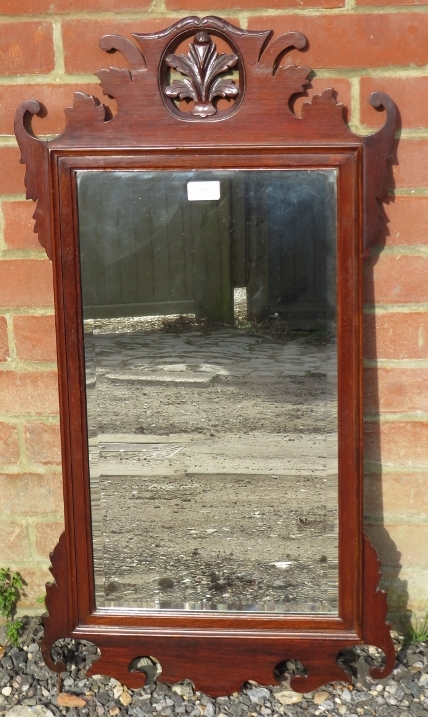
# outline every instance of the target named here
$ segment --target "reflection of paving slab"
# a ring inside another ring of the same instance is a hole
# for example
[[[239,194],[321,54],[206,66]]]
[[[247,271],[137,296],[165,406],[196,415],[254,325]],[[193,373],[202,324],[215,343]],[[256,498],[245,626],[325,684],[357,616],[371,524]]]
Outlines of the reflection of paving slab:
[[[199,387],[208,386],[213,380],[216,374],[207,372],[195,373],[185,373],[169,371],[156,372],[140,371],[127,371],[125,372],[110,373],[105,376],[110,381],[117,383],[133,383],[157,385],[172,384],[176,386],[187,386],[191,385]]]
[[[277,473],[283,475],[325,475],[327,468],[327,440],[325,435],[315,434],[285,434],[278,436],[262,433],[252,433],[248,435],[230,435],[214,437],[189,435],[161,436],[136,436],[132,434],[99,435],[97,444],[96,439],[91,439],[91,454],[99,450],[99,470],[102,475],[139,475],[144,476],[164,474],[260,474]]]

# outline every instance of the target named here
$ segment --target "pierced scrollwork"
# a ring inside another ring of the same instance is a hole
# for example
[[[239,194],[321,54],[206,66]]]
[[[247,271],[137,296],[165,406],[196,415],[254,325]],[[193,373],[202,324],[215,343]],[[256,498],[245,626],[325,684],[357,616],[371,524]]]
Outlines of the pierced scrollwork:
[[[165,59],[166,64],[186,77],[182,80],[175,80],[166,88],[165,93],[168,97],[181,99],[189,98],[195,101],[195,106],[190,112],[194,115],[204,118],[216,114],[218,109],[212,104],[215,97],[236,97],[240,90],[234,82],[221,76],[231,68],[236,67],[239,57],[235,54],[218,54],[215,43],[211,39],[207,32],[202,31],[197,33],[193,42],[189,44],[189,52],[187,56],[174,54],[168,55]]]

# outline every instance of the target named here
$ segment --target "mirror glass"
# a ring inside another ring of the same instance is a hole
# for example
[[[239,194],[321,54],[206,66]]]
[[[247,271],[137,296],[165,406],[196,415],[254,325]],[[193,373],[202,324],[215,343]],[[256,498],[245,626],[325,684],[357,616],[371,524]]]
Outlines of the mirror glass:
[[[338,469],[336,304],[337,173],[335,169],[287,170],[115,171],[84,170],[76,172],[84,331],[93,547],[97,607],[160,610],[256,611],[280,613],[337,613],[338,593],[337,475]]]

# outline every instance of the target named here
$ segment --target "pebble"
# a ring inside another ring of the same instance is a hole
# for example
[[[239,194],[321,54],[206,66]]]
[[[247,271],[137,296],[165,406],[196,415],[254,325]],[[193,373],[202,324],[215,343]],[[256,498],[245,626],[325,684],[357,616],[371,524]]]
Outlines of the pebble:
[[[330,697],[330,693],[323,691],[319,691],[314,694],[313,700],[315,704],[321,704]]]
[[[41,705],[31,706],[17,705],[7,712],[8,717],[54,717],[53,712]]]
[[[57,702],[58,706],[69,707],[85,707],[87,702],[83,699],[74,695],[66,693],[59,693],[57,698]]]
[[[291,690],[286,690],[279,692],[275,693],[275,699],[279,701],[281,705],[286,705],[297,704],[303,700],[303,695],[299,693],[295,692]]]
[[[132,698],[128,691],[123,691],[119,699],[122,705],[127,706],[131,704],[132,700]]]
[[[163,588],[166,589],[172,589],[174,586],[174,581],[169,577],[163,577],[158,580],[158,585]]]
[[[316,692],[296,693],[285,682],[270,689],[251,681],[245,683],[241,692],[215,699],[195,690],[189,679],[170,687],[163,683],[149,684],[138,690],[128,689],[112,676],[96,675],[87,679],[86,671],[99,653],[93,644],[71,640],[61,640],[52,648],[56,660],[61,659],[66,665],[66,671],[62,673],[62,692],[58,695],[58,675],[50,671],[44,663],[37,641],[41,639],[42,629],[39,618],[24,618],[26,641],[20,648],[7,647],[0,661],[0,717],[151,717],[155,715],[162,717],[298,717],[332,716],[359,717],[364,714],[385,717],[428,717],[428,644],[408,645],[397,644],[397,661],[392,675],[380,681],[373,680],[369,674],[369,668],[378,661],[380,653],[376,648],[360,646],[346,653],[342,662],[353,676],[353,685],[337,683],[322,686]],[[294,662],[289,660],[287,667],[291,670]]]

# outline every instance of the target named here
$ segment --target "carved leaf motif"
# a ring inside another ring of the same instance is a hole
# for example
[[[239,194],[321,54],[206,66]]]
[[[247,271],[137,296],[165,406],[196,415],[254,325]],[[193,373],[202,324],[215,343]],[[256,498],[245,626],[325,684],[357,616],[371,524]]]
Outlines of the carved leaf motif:
[[[394,139],[395,131],[398,125],[399,115],[397,106],[389,96],[382,92],[374,92],[370,98],[370,104],[377,109],[386,111],[386,120],[382,128],[365,139],[364,154],[365,152],[364,172],[365,182],[370,189],[364,210],[364,245],[366,256],[373,243],[383,240],[385,229],[385,213],[381,203],[386,200],[388,196],[391,165],[393,157]]]
[[[235,97],[238,93],[238,88],[227,80],[222,79],[218,78],[213,84],[209,93],[208,99],[211,100],[216,96],[227,97]]]
[[[99,42],[100,48],[107,52],[121,52],[125,57],[129,63],[131,70],[131,78],[134,80],[140,78],[147,70],[145,59],[140,50],[129,40],[121,36],[112,34],[103,36]]]
[[[239,93],[239,89],[232,80],[217,77],[238,64],[238,57],[234,54],[224,54],[218,55],[215,45],[206,32],[199,32],[195,37],[195,41],[189,44],[189,51],[188,56],[171,54],[166,57],[165,61],[167,65],[189,78],[182,81],[174,80],[171,85],[166,88],[165,94],[170,97],[178,97],[182,99],[190,96],[195,102],[195,106],[192,110],[192,114],[203,117],[214,114],[218,111],[211,102],[216,96],[229,97],[235,97]]]
[[[88,121],[104,122],[105,118],[105,109],[104,105],[100,103],[98,99],[83,92],[74,92],[74,98],[73,107],[66,108],[65,112],[68,118],[72,121]]]
[[[44,247],[49,258],[52,258],[52,238],[50,216],[49,179],[47,141],[37,139],[33,132],[31,124],[33,114],[43,117],[47,114],[46,108],[35,100],[28,100],[20,105],[16,111],[14,127],[16,136],[21,152],[20,163],[26,165],[25,181],[26,198],[38,202],[33,217],[35,221],[34,232],[38,234],[40,245]]]
[[[131,74],[127,69],[121,69],[113,67],[109,67],[111,68],[99,70],[96,74],[100,80],[100,84],[105,95],[116,97],[115,96],[117,88],[124,84],[126,85],[132,81]]]
[[[183,80],[174,80],[172,84],[166,89],[166,94],[171,97],[177,97],[181,100],[188,97],[192,99],[196,102],[197,100],[197,96],[193,85],[189,79],[185,79]]]

